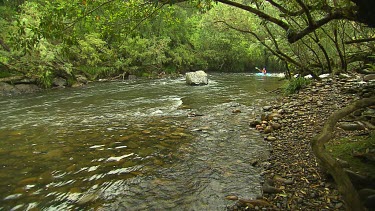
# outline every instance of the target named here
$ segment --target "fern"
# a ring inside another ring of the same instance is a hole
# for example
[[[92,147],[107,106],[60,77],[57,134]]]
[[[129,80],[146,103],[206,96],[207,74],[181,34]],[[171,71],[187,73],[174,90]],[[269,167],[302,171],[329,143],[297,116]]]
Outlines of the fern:
[[[293,78],[288,81],[283,87],[284,91],[285,94],[288,95],[296,93],[298,93],[299,90],[305,87],[312,82],[310,81],[312,80],[301,77],[296,77],[298,78]]]

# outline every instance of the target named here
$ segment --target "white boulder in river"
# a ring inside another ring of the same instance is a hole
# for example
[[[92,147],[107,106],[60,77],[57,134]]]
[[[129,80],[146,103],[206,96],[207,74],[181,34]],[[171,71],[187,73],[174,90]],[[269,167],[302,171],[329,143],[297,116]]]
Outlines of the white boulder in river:
[[[186,83],[190,85],[207,85],[208,83],[208,79],[207,75],[204,71],[200,70],[201,71],[191,72],[186,73]]]

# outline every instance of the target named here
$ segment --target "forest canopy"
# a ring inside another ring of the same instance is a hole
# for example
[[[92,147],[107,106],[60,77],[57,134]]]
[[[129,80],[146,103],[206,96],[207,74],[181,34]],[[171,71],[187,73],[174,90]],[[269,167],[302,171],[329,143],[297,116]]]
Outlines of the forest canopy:
[[[352,71],[373,70],[374,66],[375,32],[374,14],[370,11],[374,6],[374,2],[369,0],[303,0],[283,1],[269,0],[265,1],[251,0],[235,1],[221,0],[215,1],[207,0],[173,1],[156,0],[152,1],[136,0],[57,0],[53,1],[41,0],[1,0],[0,5],[0,24],[2,28],[0,35],[0,76],[21,75],[36,79],[43,86],[50,87],[52,78],[58,76],[74,82],[76,75],[83,74],[92,79],[107,77],[114,77],[121,74],[133,74],[143,76],[156,76],[162,73],[172,74],[201,69],[212,71],[254,71],[256,66],[265,66],[271,71],[317,75],[325,73],[339,73]]]

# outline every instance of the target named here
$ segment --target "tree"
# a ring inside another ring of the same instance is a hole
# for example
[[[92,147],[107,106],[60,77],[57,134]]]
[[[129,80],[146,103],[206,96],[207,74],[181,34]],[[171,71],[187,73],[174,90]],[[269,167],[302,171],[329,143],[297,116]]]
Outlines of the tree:
[[[366,7],[373,3],[369,1],[355,4],[349,1],[304,1],[300,0],[290,1],[275,1],[271,0],[263,1],[254,1],[239,3],[234,1],[224,0],[218,0],[218,2],[228,5],[250,13],[249,16],[256,16],[261,21],[256,21],[259,27],[248,30],[249,27],[239,27],[239,24],[232,21],[225,20],[219,21],[225,23],[229,28],[248,33],[252,35],[279,59],[284,61],[288,67],[292,66],[295,73],[310,74],[318,79],[317,75],[324,73],[332,73],[347,72],[349,64],[353,68],[359,68],[354,66],[350,63],[356,62],[361,58],[366,58],[366,61],[370,61],[371,56],[374,52],[374,48],[370,47],[362,54],[352,46],[348,46],[346,43],[359,35],[366,38],[358,40],[358,42],[373,40],[373,32],[367,33],[365,28],[359,23],[365,23],[369,26],[372,26],[371,12],[364,19],[363,12]],[[267,36],[271,41],[271,45],[264,42],[265,39],[262,31],[267,32]],[[286,45],[284,40],[294,45]],[[359,27],[363,28],[359,31],[354,29]],[[369,46],[374,46],[370,42]],[[357,42],[352,40],[351,43]]]

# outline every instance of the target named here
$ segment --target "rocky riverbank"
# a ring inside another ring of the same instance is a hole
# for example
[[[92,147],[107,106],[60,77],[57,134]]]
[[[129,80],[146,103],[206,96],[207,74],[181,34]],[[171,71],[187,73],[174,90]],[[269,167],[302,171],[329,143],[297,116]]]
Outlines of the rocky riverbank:
[[[263,108],[264,112],[261,119],[253,121],[250,125],[257,128],[264,136],[265,141],[270,142],[271,154],[268,161],[254,164],[264,168],[263,176],[264,178],[263,195],[257,199],[239,199],[236,205],[230,210],[345,210],[345,204],[333,180],[321,170],[311,148],[310,143],[313,137],[319,134],[327,118],[335,111],[360,98],[374,96],[375,84],[371,82],[364,82],[360,76],[353,76],[349,78],[331,78],[325,79],[320,82],[314,82],[296,94],[276,100],[272,104]],[[348,127],[349,131],[338,128],[335,134],[336,138],[358,134],[366,135],[373,129],[355,122],[343,122],[344,127]],[[367,118],[373,125],[375,119],[371,115]],[[366,178],[370,184],[374,184],[372,178]],[[365,177],[353,173],[352,177]],[[362,187],[371,190],[375,187]],[[371,108],[372,111],[367,113],[373,113],[375,109]]]
[[[28,78],[24,76],[11,76],[13,77],[0,78],[0,96],[10,96],[22,94],[26,94],[38,92],[43,90],[43,89],[37,79],[33,78]],[[60,77],[55,77],[51,82],[51,88],[53,89],[57,88],[74,87],[79,87],[84,85],[88,83],[89,81],[85,76],[81,75],[77,75],[74,80],[68,81],[70,80]]]

